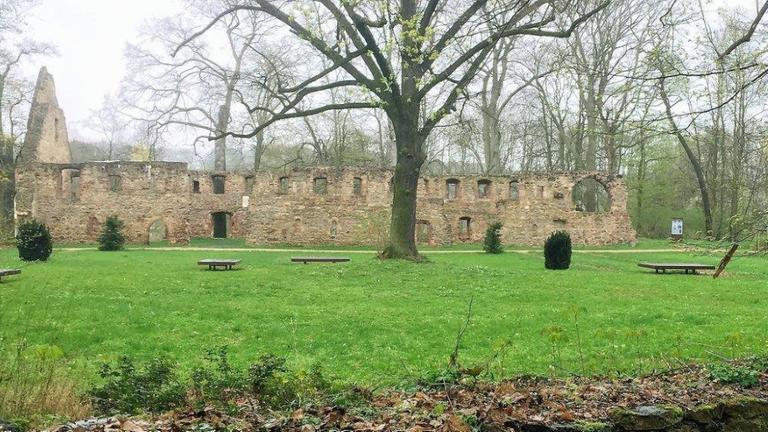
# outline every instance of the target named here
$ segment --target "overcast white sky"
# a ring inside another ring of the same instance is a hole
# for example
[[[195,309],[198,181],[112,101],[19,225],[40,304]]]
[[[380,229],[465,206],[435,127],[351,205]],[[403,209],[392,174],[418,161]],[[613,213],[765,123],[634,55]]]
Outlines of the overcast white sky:
[[[145,21],[174,14],[183,7],[181,0],[43,0],[30,15],[28,36],[41,41],[49,42],[57,46],[60,56],[36,59],[33,63],[26,65],[30,77],[35,77],[40,66],[47,65],[49,70],[55,77],[60,104],[65,111],[70,133],[82,128],[77,126],[87,119],[91,110],[98,109],[105,95],[115,91],[125,71],[124,48],[127,42],[137,40],[138,30]],[[756,0],[702,0],[713,8],[721,6],[749,8],[753,12]]]
[[[27,66],[30,70],[30,76],[35,77],[40,66],[46,65],[55,78],[60,105],[65,111],[70,131],[78,129],[78,124],[88,118],[91,111],[99,108],[105,95],[115,91],[125,71],[124,51],[125,43],[138,40],[138,30],[145,21],[174,14],[182,7],[180,0],[43,0],[40,5],[32,11],[28,35],[34,39],[51,43],[58,48],[60,55],[55,57],[39,58]]]

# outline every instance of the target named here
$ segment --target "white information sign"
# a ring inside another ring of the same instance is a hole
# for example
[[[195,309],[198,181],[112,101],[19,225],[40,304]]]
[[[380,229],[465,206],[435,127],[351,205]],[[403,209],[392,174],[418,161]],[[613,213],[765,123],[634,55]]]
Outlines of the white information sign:
[[[681,219],[673,219],[672,222],[671,231],[671,235],[674,236],[682,236],[683,234],[683,220]]]

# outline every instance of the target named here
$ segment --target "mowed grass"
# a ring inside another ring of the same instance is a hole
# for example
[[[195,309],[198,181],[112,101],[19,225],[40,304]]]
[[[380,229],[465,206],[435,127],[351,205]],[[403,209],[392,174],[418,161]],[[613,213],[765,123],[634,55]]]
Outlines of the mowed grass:
[[[351,263],[330,265],[290,264],[290,253],[255,252],[131,251],[118,252],[56,251],[48,263],[20,264],[14,250],[1,250],[0,267],[22,267],[22,275],[5,278],[0,285],[0,341],[7,350],[23,337],[33,344],[58,346],[84,384],[96,379],[97,362],[128,355],[140,360],[164,354],[188,369],[201,359],[206,349],[226,345],[237,363],[246,364],[265,352],[285,356],[293,367],[301,368],[320,363],[328,374],[344,383],[373,386],[401,384],[445,367],[472,300],[471,321],[461,344],[460,361],[465,366],[489,364],[497,377],[525,374],[578,374],[633,373],[677,365],[679,361],[701,361],[766,353],[768,330],[768,259],[764,257],[736,257],[723,278],[714,281],[710,276],[660,275],[636,267],[638,260],[717,263],[721,255],[669,253],[577,253],[569,271],[545,271],[540,254],[505,253],[497,256],[467,253],[427,254],[430,262],[422,264],[376,260],[372,255],[354,254]],[[213,257],[244,259],[241,270],[210,272],[197,267],[197,259]]]

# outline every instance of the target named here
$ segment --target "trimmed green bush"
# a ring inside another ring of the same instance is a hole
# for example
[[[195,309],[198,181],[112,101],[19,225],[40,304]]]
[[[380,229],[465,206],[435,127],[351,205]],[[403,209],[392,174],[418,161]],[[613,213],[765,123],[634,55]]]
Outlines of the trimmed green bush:
[[[122,235],[123,222],[118,219],[117,216],[111,216],[106,219],[103,231],[98,240],[100,245],[98,250],[105,251],[115,251],[124,249],[125,238],[123,234]]]
[[[564,270],[570,267],[572,251],[572,245],[570,235],[564,231],[559,231],[550,235],[548,239],[546,240],[544,248],[545,260],[545,268],[553,270]]]
[[[34,219],[20,225],[18,229],[17,240],[17,246],[19,254],[19,258],[25,261],[46,261],[50,256],[52,252],[52,238],[46,225]]]
[[[494,254],[499,254],[503,252],[503,246],[501,240],[501,229],[503,224],[499,222],[495,222],[490,225],[486,231],[484,241],[484,252]]]

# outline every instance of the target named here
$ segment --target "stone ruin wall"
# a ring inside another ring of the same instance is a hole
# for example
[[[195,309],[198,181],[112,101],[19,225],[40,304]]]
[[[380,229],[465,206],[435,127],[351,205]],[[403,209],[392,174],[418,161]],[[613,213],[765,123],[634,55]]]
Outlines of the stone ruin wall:
[[[228,237],[246,238],[249,244],[340,245],[379,245],[386,239],[392,195],[389,189],[390,172],[385,170],[331,169],[298,169],[283,173],[223,173],[224,193],[214,194],[214,173],[190,171],[184,163],[164,162],[95,162],[80,164],[32,163],[18,170],[16,212],[18,219],[34,217],[48,224],[57,242],[95,242],[106,218],[114,214],[125,222],[125,233],[129,242],[147,243],[151,227],[163,227],[170,244],[184,244],[194,237],[210,237],[214,231],[212,213],[221,212],[229,214]],[[481,243],[488,224],[497,221],[503,222],[502,239],[507,244],[541,245],[550,232],[563,229],[570,232],[575,244],[595,244],[630,243],[637,240],[626,209],[627,193],[623,179],[594,173],[563,173],[489,177],[470,176],[424,177],[419,182],[417,216],[417,237],[422,244],[445,245],[462,242]],[[604,185],[611,198],[611,210],[603,213],[576,212],[571,195],[574,184],[585,178],[594,178]],[[327,193],[315,193],[316,178],[327,178]],[[448,180],[458,181],[455,198],[448,199]],[[478,181],[488,182],[486,197],[480,197]],[[510,184],[516,180],[518,192],[515,200],[510,195]],[[460,218],[469,218],[469,229],[461,223]]]
[[[65,116],[58,103],[53,76],[43,66],[39,73],[28,119],[27,131],[20,155],[20,164],[33,161],[57,163],[67,163],[71,161],[71,156]]]

